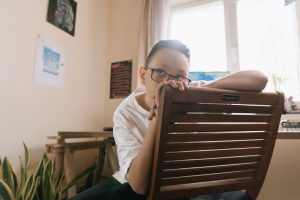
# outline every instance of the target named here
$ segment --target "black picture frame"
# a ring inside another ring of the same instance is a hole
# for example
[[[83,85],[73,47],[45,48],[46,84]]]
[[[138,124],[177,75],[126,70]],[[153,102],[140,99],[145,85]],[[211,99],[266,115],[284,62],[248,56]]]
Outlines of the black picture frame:
[[[47,21],[62,30],[68,33],[73,36],[74,36],[75,32],[76,16],[77,10],[77,4],[78,3],[73,0],[49,0],[47,17]]]

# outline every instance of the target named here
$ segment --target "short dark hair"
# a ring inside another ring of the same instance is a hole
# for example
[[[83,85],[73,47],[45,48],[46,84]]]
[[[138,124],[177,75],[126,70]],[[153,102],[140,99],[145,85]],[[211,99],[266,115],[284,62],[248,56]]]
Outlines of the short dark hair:
[[[161,49],[166,48],[166,49],[170,49],[178,51],[185,55],[188,59],[189,62],[190,60],[190,51],[188,47],[181,42],[177,40],[161,40],[155,44],[152,48],[146,60],[145,66],[147,67],[150,63],[155,54]]]

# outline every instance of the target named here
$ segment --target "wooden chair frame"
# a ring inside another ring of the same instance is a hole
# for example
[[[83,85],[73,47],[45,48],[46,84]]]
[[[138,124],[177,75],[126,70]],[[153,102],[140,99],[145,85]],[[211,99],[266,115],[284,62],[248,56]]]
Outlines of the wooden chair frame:
[[[51,153],[55,154],[55,175],[63,170],[68,184],[76,175],[76,162],[74,158],[74,152],[83,150],[92,149],[98,149],[98,157],[99,169],[97,173],[101,173],[104,167],[105,156],[107,156],[109,166],[113,171],[117,171],[119,167],[113,152],[112,148],[112,144],[114,144],[113,134],[112,131],[92,132],[87,131],[83,132],[67,131],[60,131],[57,136],[48,136],[48,139],[55,139],[57,143],[46,144],[47,149],[47,153]],[[74,196],[77,192],[76,186],[72,186],[68,191],[68,197]],[[78,141],[66,141],[69,139],[75,139]],[[97,182],[100,181],[96,179],[93,181]],[[92,140],[86,140],[90,138]],[[84,139],[83,141],[79,139]]]
[[[271,159],[278,130],[281,115],[283,111],[284,97],[283,93],[268,93],[248,92],[203,88],[191,88],[182,92],[167,86],[163,89],[160,101],[154,151],[152,174],[148,196],[148,200],[171,199],[182,198],[229,191],[245,190],[251,200],[256,199],[263,184]]]

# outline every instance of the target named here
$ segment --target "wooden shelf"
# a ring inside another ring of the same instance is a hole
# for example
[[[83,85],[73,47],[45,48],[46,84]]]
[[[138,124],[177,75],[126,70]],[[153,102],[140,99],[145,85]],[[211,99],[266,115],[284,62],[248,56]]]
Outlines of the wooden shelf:
[[[277,139],[300,139],[300,131],[278,131]]]

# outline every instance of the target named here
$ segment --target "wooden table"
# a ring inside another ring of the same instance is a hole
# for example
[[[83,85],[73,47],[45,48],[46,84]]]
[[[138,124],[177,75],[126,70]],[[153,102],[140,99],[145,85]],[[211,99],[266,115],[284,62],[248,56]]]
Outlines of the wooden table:
[[[55,174],[59,173],[60,171],[64,171],[65,176],[68,183],[76,176],[74,168],[74,164],[75,162],[73,153],[75,151],[91,149],[99,149],[98,158],[99,168],[98,173],[102,172],[104,165],[105,154],[107,156],[109,164],[113,171],[115,171],[119,168],[112,150],[112,145],[114,145],[113,135],[111,131],[105,131],[101,132],[58,132],[58,136],[48,136],[48,139],[55,139],[57,143],[46,144],[47,149],[47,153],[54,153],[56,161],[55,162]],[[75,186],[68,190],[68,196],[69,198],[73,196],[77,193]],[[66,141],[66,139],[92,139],[94,140],[80,141]]]

